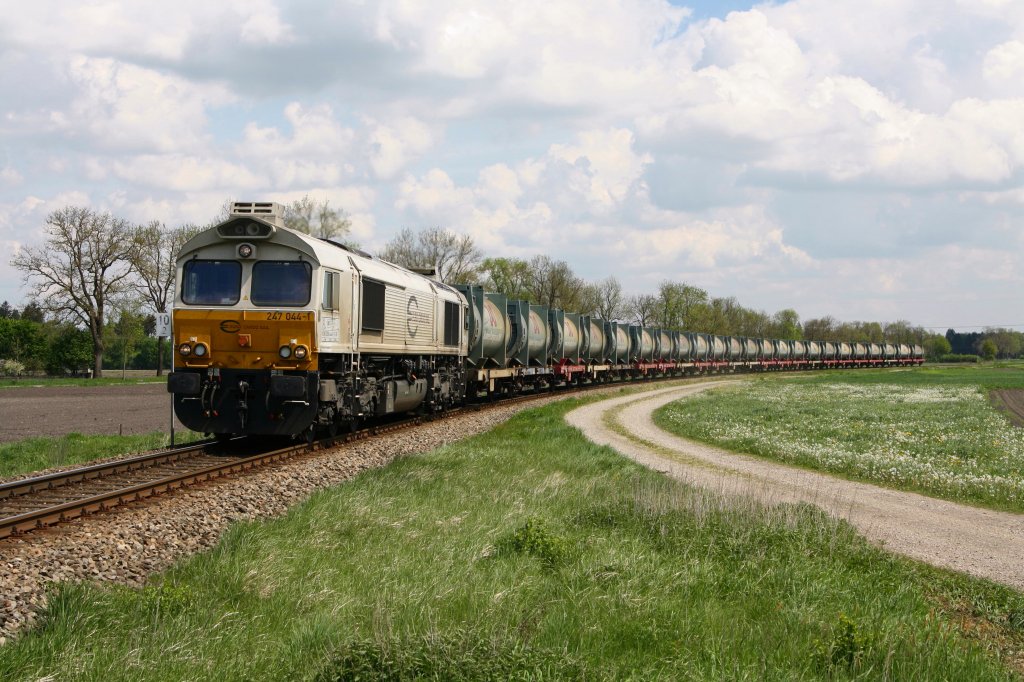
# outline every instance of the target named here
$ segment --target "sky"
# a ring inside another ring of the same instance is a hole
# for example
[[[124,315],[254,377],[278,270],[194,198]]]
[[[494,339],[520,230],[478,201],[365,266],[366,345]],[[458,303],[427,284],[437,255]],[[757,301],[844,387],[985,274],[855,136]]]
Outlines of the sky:
[[[683,281],[769,312],[792,307],[805,319],[831,314],[841,320],[908,321],[937,328],[1024,324],[1024,3],[1019,0],[801,0],[771,3],[643,0],[517,0],[513,3],[450,1],[179,0],[171,12],[164,3],[38,0],[0,15],[0,300],[23,303],[27,292],[9,259],[21,246],[41,244],[47,214],[66,205],[89,206],[138,223],[208,223],[228,200],[289,202],[308,194],[350,213],[355,242],[373,252],[403,228],[441,226],[472,237],[485,254],[526,258],[547,253],[591,281],[615,275],[629,294],[650,293],[664,280]]]

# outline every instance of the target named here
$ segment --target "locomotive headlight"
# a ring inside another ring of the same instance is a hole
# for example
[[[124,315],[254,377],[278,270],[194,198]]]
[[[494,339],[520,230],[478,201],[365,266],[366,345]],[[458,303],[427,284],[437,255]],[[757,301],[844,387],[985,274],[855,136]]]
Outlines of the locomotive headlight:
[[[246,234],[249,236],[253,236],[258,235],[260,231],[260,227],[258,223],[252,222],[248,222],[246,225]]]
[[[253,256],[254,251],[254,247],[250,244],[240,244],[237,250],[239,258],[249,258]]]
[[[279,349],[279,356],[285,359],[289,358],[292,354],[292,350],[290,346],[286,345]]]
[[[192,351],[192,349],[189,343],[183,343],[178,347],[179,354],[186,357],[190,355]]]
[[[207,355],[208,349],[206,345],[202,343],[197,343],[192,352],[197,357],[203,357]]]
[[[294,350],[294,355],[296,359],[300,360],[304,360],[308,354],[308,350],[305,346],[299,345]]]

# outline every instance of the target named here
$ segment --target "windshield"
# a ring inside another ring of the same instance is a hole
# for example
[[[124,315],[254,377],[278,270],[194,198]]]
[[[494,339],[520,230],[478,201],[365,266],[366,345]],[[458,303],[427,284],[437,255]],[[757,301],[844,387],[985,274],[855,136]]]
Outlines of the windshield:
[[[312,267],[308,262],[292,261],[258,261],[253,267],[251,285],[251,303],[260,306],[304,306],[310,302],[311,276]]]
[[[182,299],[187,305],[233,305],[239,301],[241,278],[241,264],[235,261],[191,260],[185,263],[183,270]]]

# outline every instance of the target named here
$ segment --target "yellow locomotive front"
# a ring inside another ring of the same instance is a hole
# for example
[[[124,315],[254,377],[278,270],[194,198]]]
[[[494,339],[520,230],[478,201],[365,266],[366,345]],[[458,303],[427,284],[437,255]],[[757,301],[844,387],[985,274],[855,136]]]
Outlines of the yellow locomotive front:
[[[317,333],[319,308],[314,302],[319,264],[316,252],[305,238],[281,227],[278,206],[271,204],[235,204],[230,219],[190,240],[178,255],[178,286],[173,314],[174,342],[174,370],[168,378],[168,390],[174,394],[174,412],[185,426],[197,432],[224,434],[240,433],[294,435],[308,431],[316,418],[319,383]]]

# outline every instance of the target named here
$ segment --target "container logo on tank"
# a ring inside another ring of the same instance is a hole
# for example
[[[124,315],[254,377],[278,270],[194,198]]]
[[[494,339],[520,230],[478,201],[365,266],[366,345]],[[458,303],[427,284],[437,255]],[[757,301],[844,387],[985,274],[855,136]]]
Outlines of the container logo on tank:
[[[223,333],[237,333],[241,327],[239,322],[235,320],[225,320],[220,323],[219,327]]]

